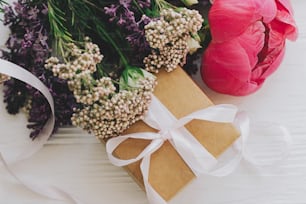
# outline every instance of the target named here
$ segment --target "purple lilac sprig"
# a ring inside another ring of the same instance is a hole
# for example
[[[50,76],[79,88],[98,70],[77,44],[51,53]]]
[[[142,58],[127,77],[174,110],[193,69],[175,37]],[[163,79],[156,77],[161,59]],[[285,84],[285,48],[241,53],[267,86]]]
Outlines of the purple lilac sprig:
[[[142,60],[145,55],[149,53],[150,49],[149,45],[145,39],[144,26],[148,24],[152,19],[146,15],[145,15],[143,10],[151,6],[151,0],[141,0],[137,1],[127,0],[119,0],[119,1],[108,6],[104,7],[105,14],[109,16],[109,21],[117,24],[118,27],[123,30],[126,39],[134,50],[134,53],[138,53],[137,59]]]
[[[78,106],[73,95],[69,90],[66,81],[53,76],[51,72],[44,69],[45,60],[50,56],[51,52],[49,45],[49,37],[48,8],[46,4],[31,4],[26,0],[19,0],[12,5],[4,8],[4,24],[9,26],[11,33],[6,43],[7,51],[2,49],[2,58],[6,59],[23,67],[38,77],[49,89],[54,99],[56,112],[55,113],[56,122],[54,130],[63,125],[71,125],[70,119],[73,113],[73,109]],[[48,103],[39,91],[15,79],[11,79],[5,82],[4,97],[4,101],[7,105],[6,107],[9,113],[16,114],[22,108],[27,108],[29,127],[32,131],[30,137],[34,139],[38,135],[49,118],[51,113]]]

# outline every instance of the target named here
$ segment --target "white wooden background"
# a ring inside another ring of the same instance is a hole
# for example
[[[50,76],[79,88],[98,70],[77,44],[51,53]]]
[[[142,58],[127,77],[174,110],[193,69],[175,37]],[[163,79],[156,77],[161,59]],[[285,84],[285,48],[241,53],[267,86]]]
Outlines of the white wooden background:
[[[265,85],[257,93],[244,97],[234,97],[218,94],[210,90],[197,79],[204,91],[216,104],[223,103],[231,103],[248,112],[252,121],[272,121],[285,125],[291,132],[293,140],[289,158],[279,166],[272,169],[254,168],[243,161],[234,173],[227,177],[219,178],[204,176],[195,181],[189,186],[177,197],[170,203],[213,204],[300,204],[306,203],[306,89],[306,0],[292,0],[300,35],[296,43],[288,42],[286,56],[278,71],[266,81]],[[123,169],[111,165],[107,159],[104,146],[97,141],[94,137],[74,128],[67,127],[60,130],[48,143],[44,148],[31,158],[12,167],[12,169],[23,169],[17,171],[19,176],[26,179],[42,183],[53,184],[73,194],[77,195],[80,200],[87,204],[113,204],[117,203],[136,204],[147,204],[145,194],[128,175]],[[65,202],[51,200],[29,191],[19,184],[0,165],[0,204],[35,204],[43,203],[61,204]],[[19,141],[27,138],[28,132],[25,127],[25,119],[23,115],[13,116],[7,115],[4,106],[1,101],[0,106],[0,143],[4,144],[11,141]],[[257,137],[255,142],[260,144],[255,151],[264,155],[275,155],[279,149],[274,139],[269,137],[263,138]],[[7,30],[0,26],[0,45],[2,46],[7,36]],[[191,188],[200,183],[202,190]],[[190,197],[191,192],[197,194]]]

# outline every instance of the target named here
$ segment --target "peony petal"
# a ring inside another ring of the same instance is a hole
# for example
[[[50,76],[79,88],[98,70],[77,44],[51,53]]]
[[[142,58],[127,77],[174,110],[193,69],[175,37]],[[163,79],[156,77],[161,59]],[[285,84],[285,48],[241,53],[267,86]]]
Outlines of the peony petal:
[[[293,15],[293,11],[292,6],[289,0],[275,0],[277,4],[281,4],[285,9],[286,7],[286,9],[290,15]]]
[[[202,63],[202,77],[208,86],[214,90],[222,93],[234,95],[245,95],[255,91],[259,88],[257,83],[250,81],[252,66],[251,68],[247,53],[245,51],[240,45],[238,41],[233,40],[229,42],[223,43],[216,43],[210,44],[206,51],[205,51]]]
[[[255,68],[252,73],[252,80],[264,79],[271,75],[278,67],[283,59],[285,43],[285,37],[280,33],[270,28],[269,34],[269,38],[266,47],[267,45],[267,49],[265,55],[265,56],[262,60]]]
[[[282,24],[281,26],[277,26],[277,24],[275,28],[272,29],[276,29],[280,31],[279,32],[283,33],[288,39],[293,41],[297,39],[298,35],[298,31],[293,15],[292,9],[289,1],[283,0],[282,1],[278,0],[276,0],[277,4],[278,12],[276,17],[275,20],[276,21],[282,22]]]
[[[262,16],[262,21],[266,23],[268,23],[272,21],[275,17],[277,13],[277,9],[275,1],[271,0],[255,0],[254,3],[256,8],[255,9],[255,13],[256,11],[257,15]]]
[[[257,21],[247,29],[244,33],[240,35],[237,39],[242,48],[244,49],[248,56],[251,68],[254,68],[258,62],[258,54],[260,53],[264,46],[265,40],[265,27],[261,21]]]
[[[210,27],[211,32],[213,37],[213,41],[220,42],[226,41],[238,36],[246,30],[249,26],[251,24],[261,18],[261,16],[255,14],[256,7],[253,0],[245,0],[241,1],[233,0],[215,0],[209,12],[209,16],[208,16]]]

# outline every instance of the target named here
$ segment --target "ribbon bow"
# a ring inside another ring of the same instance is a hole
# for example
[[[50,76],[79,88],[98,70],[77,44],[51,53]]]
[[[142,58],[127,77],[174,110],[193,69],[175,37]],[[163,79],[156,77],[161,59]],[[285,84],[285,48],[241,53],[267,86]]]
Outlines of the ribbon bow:
[[[233,105],[228,105],[228,104],[212,106],[192,113],[178,120],[172,114],[154,95],[147,114],[145,117],[144,122],[156,129],[160,131],[156,133],[151,132],[135,133],[121,136],[108,140],[106,147],[109,159],[114,165],[123,166],[130,164],[142,159],[140,166],[141,171],[143,175],[144,183],[148,198],[151,203],[167,203],[153,188],[148,181],[150,161],[150,156],[161,147],[166,140],[170,142],[179,154],[196,176],[209,172],[215,166],[217,162],[216,158],[205,149],[184,126],[192,120],[196,119],[216,122],[229,123],[233,123],[238,109]],[[113,156],[113,152],[121,143],[129,138],[151,140],[151,142],[139,155],[134,158],[126,160],[123,160]]]

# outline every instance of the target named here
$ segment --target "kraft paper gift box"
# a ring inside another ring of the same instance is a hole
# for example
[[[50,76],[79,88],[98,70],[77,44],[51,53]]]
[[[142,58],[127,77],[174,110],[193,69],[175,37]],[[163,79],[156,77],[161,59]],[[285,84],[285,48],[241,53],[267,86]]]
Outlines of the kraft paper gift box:
[[[154,94],[168,109],[177,119],[181,118],[193,112],[207,107],[213,104],[203,92],[181,68],[178,68],[169,74],[162,70],[157,76],[158,83],[155,89]],[[167,140],[160,149],[155,152],[151,157],[149,178],[149,182],[158,193],[168,202],[173,197],[186,185],[196,177],[187,165]],[[218,123],[199,120],[193,120],[185,126],[192,134],[213,156],[217,157],[229,147],[239,136],[239,132],[230,124]],[[134,158],[151,142],[138,139],[129,139],[125,141],[115,150],[114,155],[121,159],[127,159]],[[142,175],[140,169],[140,160],[125,167],[128,172],[140,186],[144,189]],[[150,127],[143,122],[139,121],[133,125],[121,135],[138,132],[156,132],[158,131]]]

